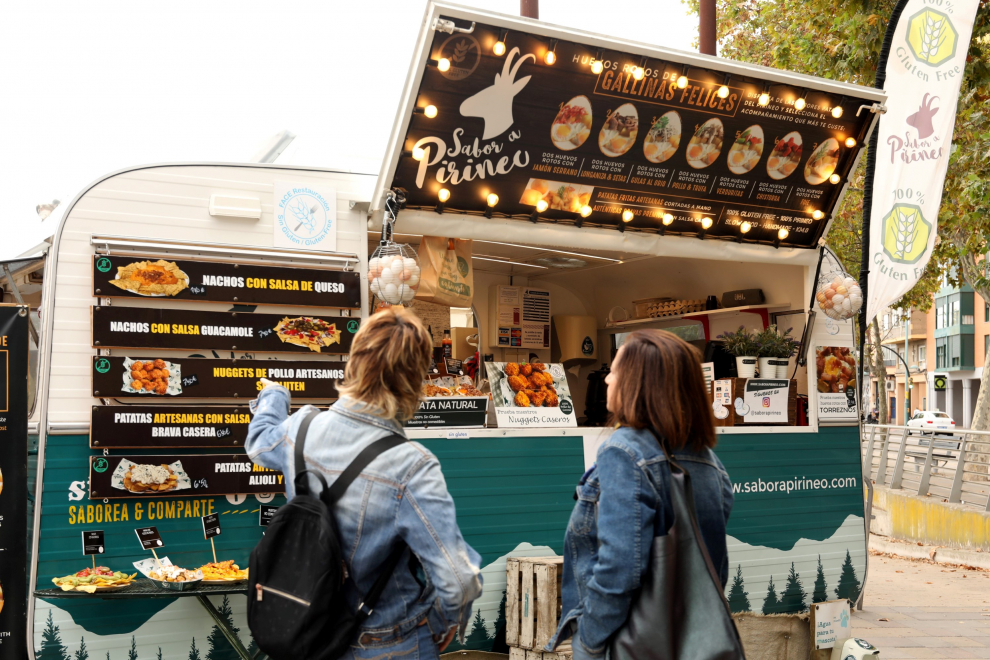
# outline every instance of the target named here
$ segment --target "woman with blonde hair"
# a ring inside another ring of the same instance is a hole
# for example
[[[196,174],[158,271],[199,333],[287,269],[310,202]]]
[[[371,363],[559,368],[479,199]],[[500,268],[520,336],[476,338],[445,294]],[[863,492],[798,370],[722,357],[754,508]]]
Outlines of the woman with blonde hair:
[[[481,594],[480,556],[464,540],[456,522],[455,504],[448,492],[438,459],[417,442],[407,441],[373,459],[337,501],[331,512],[336,522],[349,578],[344,589],[350,604],[357,609],[362,595],[368,592],[398,539],[409,547],[369,617],[364,622],[345,659],[366,660],[383,657],[437,658],[459,630],[462,636],[471,612],[472,602]],[[432,339],[420,320],[404,308],[389,308],[370,316],[355,335],[338,402],[311,420],[305,440],[305,459],[308,470],[318,470],[330,485],[362,450],[378,440],[396,433],[404,437],[402,422],[412,418],[421,401],[421,385],[430,364]],[[254,464],[283,471],[287,497],[292,499],[295,470],[293,453],[302,420],[315,408],[307,406],[290,416],[290,391],[277,384],[268,382],[253,406],[255,415],[244,447]],[[318,493],[323,489],[315,474],[308,474],[310,492]]]

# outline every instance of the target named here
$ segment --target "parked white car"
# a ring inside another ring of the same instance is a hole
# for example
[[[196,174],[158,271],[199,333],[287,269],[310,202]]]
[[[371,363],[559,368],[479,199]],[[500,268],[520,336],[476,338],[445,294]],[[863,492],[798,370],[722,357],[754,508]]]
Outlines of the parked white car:
[[[948,431],[950,434],[955,431],[955,421],[947,414],[940,411],[919,411],[907,422],[907,426],[921,428],[926,430],[939,431]]]

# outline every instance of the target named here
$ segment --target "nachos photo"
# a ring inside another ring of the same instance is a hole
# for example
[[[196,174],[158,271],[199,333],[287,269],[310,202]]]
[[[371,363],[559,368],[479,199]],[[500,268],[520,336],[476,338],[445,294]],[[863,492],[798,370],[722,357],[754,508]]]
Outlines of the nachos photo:
[[[179,460],[169,465],[161,464],[137,464],[125,458],[120,461],[111,478],[111,487],[136,494],[153,495],[191,488],[191,482]]]
[[[175,296],[189,286],[189,277],[173,262],[160,260],[135,262],[118,268],[117,278],[109,281],[118,288],[144,296]]]
[[[322,348],[341,343],[341,331],[337,330],[335,324],[319,319],[308,317],[298,317],[290,319],[286,316],[274,329],[281,342],[305,347],[315,352],[321,352]]]

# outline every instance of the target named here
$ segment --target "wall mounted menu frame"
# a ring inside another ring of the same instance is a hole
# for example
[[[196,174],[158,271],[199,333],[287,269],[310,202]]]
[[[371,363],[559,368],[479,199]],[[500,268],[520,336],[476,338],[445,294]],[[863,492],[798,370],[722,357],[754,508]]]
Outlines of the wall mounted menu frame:
[[[412,69],[373,199],[379,204],[386,188],[402,187],[409,208],[434,209],[440,188],[449,190],[444,212],[475,214],[486,209],[488,194],[497,194],[494,216],[528,219],[540,199],[549,204],[539,217],[548,221],[696,235],[706,217],[713,220],[705,235],[771,244],[785,228],[784,246],[813,248],[824,231],[876,117],[869,109],[885,101],[884,91],[745,64],[647,46],[478,10],[429,3]],[[495,55],[492,46],[505,32],[512,35],[503,55]],[[473,28],[469,34],[435,27]],[[552,43],[556,62],[544,63]],[[627,211],[633,215],[627,225],[619,219]],[[427,105],[437,108],[436,114],[422,112]],[[444,58],[450,67],[436,66]]]
[[[283,385],[290,390],[294,399],[308,399],[331,401],[337,398],[336,382],[343,379],[345,363],[339,361],[184,358],[178,357],[159,358],[153,354],[134,350],[132,356],[93,356],[92,384],[94,397],[139,399],[148,404],[166,402],[187,398],[207,399],[216,398],[255,398],[262,388],[260,379],[265,378]]]
[[[323,354],[347,354],[361,319],[322,313],[318,316],[148,308],[142,307],[94,306],[91,315],[93,348],[153,348],[177,350],[213,349],[252,352],[309,352]]]
[[[247,406],[147,406],[141,405],[117,406],[92,406],[90,433],[90,446],[95,449],[140,448],[170,449],[175,448],[228,448],[243,447],[246,438],[251,417]]]
[[[90,461],[90,499],[96,499],[196,497],[238,494],[264,494],[283,493],[285,489],[283,473],[253,464],[244,453],[236,454],[162,455],[135,455],[91,456]]]
[[[143,255],[93,255],[93,295],[101,297],[141,298],[246,304],[264,304],[358,309],[361,304],[361,278],[359,272],[351,271],[235,263],[195,259],[181,259]]]

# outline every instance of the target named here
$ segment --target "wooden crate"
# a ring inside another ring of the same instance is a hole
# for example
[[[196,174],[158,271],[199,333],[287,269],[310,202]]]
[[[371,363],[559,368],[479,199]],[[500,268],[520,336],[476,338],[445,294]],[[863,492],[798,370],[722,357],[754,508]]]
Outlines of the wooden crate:
[[[529,650],[516,647],[509,647],[509,660],[572,660],[573,655],[572,651],[571,642],[568,641],[563,644],[554,652],[545,652]]]
[[[506,563],[507,584],[506,597],[506,643],[511,647],[540,651],[555,633],[561,613],[560,587],[562,576],[563,557],[508,557]],[[545,660],[558,660],[553,657]]]

